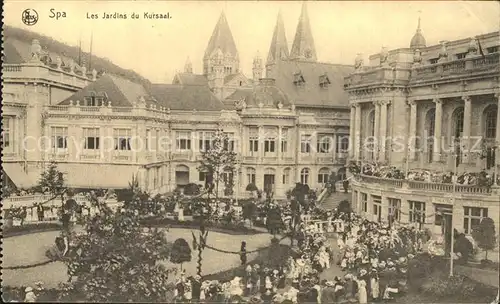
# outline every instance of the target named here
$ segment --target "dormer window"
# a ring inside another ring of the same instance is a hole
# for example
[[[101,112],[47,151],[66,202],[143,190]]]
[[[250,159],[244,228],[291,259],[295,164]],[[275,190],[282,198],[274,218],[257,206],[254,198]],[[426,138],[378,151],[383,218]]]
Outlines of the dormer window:
[[[465,53],[460,53],[456,54],[457,59],[464,59],[466,57],[467,53],[468,52],[463,52]]]
[[[107,95],[104,91],[102,94],[98,94],[95,92],[90,92],[89,96],[87,96],[84,98],[84,102],[85,106],[104,106],[107,101]]]
[[[294,84],[297,86],[301,86],[305,84],[305,80],[301,72],[297,72],[299,73],[294,74]]]
[[[487,48],[487,53],[489,54],[493,53],[497,53],[498,51],[498,46],[493,46],[495,47],[491,47]]]
[[[331,83],[326,73],[325,74],[320,76],[319,79],[319,84],[321,88],[327,88]]]
[[[437,63],[439,59],[437,58],[432,58],[434,59],[430,59],[429,62],[431,64],[436,64]]]

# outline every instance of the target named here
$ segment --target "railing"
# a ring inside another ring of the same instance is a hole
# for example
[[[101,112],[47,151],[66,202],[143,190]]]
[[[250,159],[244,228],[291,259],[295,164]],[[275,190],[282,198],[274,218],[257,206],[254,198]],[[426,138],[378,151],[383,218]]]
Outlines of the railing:
[[[419,181],[410,181],[399,179],[392,179],[376,177],[374,176],[358,175],[362,182],[370,183],[374,183],[378,184],[385,185],[397,188],[403,188],[403,185],[407,185],[407,189],[418,190],[423,192],[427,191],[453,193],[453,184],[436,183]],[[473,185],[467,185],[457,184],[455,188],[455,192],[465,194],[475,194],[486,195],[492,193],[492,189],[488,187]]]
[[[22,70],[21,66],[7,66],[3,67],[4,72],[21,72]]]
[[[327,198],[329,194],[329,190],[328,187],[325,187],[321,192],[317,199],[320,204]]]
[[[401,188],[403,183],[403,180],[394,179],[382,178],[373,176],[361,175],[360,176],[362,181],[370,183],[375,183],[389,185],[393,187]]]
[[[488,71],[489,70],[493,71],[499,69],[499,64],[500,54],[496,53],[490,54],[483,57],[482,56],[460,59],[448,62],[438,63],[423,66],[415,68],[412,72],[412,81],[418,81],[424,79],[434,78],[478,72]]]
[[[172,153],[172,159],[175,160],[187,160],[191,159],[191,155],[192,155],[190,151],[185,151],[187,152],[178,152]]]
[[[244,156],[244,161],[249,162],[256,162],[258,158],[257,156]]]

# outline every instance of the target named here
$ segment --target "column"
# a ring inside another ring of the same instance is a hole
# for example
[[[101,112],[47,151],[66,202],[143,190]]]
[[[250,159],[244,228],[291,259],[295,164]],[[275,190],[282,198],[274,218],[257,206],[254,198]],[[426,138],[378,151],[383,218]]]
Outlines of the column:
[[[380,209],[381,215],[381,221],[384,222],[390,222],[388,221],[389,209],[389,198],[385,196],[382,196],[381,199],[381,211]]]
[[[260,125],[258,127],[258,150],[258,155],[260,159],[264,156],[264,137],[263,139],[264,132],[263,127],[264,126]]]
[[[337,147],[340,143],[338,142],[338,138],[337,129],[333,129],[333,135],[331,143],[332,146],[330,148],[332,151],[332,158],[335,163],[337,158],[337,152],[336,154],[337,148]]]
[[[463,163],[469,163],[470,161],[470,155],[469,151],[471,147],[470,143],[471,129],[471,117],[472,113],[471,104],[471,98],[468,96],[463,96],[462,98],[464,102],[464,119],[463,132],[461,144],[462,145],[464,146],[462,150],[462,157]]]
[[[379,162],[385,162],[386,160],[387,130],[387,110],[388,106],[390,103],[390,101],[384,100],[379,103],[380,105],[380,116],[379,147]]]
[[[495,97],[497,100],[497,105],[498,103],[497,110],[496,129],[496,138],[495,147],[497,147],[495,154],[495,158],[496,164],[498,167],[500,164],[500,93],[496,92]]]
[[[439,162],[441,158],[442,133],[442,100],[438,98],[434,99],[435,107],[435,112],[434,135],[434,148],[432,152],[433,154],[434,152],[433,158],[433,162]]]
[[[417,114],[417,105],[415,101],[416,100],[410,100],[409,99],[408,104],[410,107],[410,124],[408,137],[408,156],[410,161],[414,161],[416,158],[416,136]]]
[[[278,129],[278,135],[276,147],[277,151],[277,155],[278,161],[281,161],[282,159],[281,143],[282,139],[282,126],[279,126]]]
[[[353,135],[351,135],[352,140],[353,142],[349,145],[353,146],[355,159],[358,161],[360,160],[361,142],[361,108],[360,104],[356,104],[355,107],[355,130]]]
[[[372,155],[373,161],[377,161],[378,151],[379,153],[380,129],[380,103],[379,101],[375,101],[373,102],[375,109],[375,115],[374,130],[373,135],[374,139],[373,140],[374,144],[372,148],[373,153],[371,153]]]
[[[349,134],[350,138],[355,138],[356,122],[356,107],[355,105],[351,105],[350,116],[350,125]],[[351,159],[355,158],[355,146],[351,143],[350,142],[349,153],[349,159]]]

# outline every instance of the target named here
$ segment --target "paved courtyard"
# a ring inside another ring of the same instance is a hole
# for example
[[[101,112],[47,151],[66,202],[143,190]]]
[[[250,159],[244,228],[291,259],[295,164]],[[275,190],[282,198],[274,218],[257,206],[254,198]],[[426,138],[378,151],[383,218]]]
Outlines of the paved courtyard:
[[[52,246],[55,238],[59,232],[58,231],[46,232],[36,233],[8,238],[4,240],[3,249],[3,267],[9,267],[30,264],[46,261],[45,251]],[[61,262],[56,262],[45,265],[27,269],[7,270],[3,269],[3,284],[10,286],[21,286],[32,285],[38,281],[42,281],[47,288],[57,287],[58,283],[67,281],[66,266]],[[231,251],[240,251],[241,241],[247,241],[247,251],[269,246],[272,236],[266,233],[254,235],[230,235],[214,232],[210,232],[207,241],[208,245],[218,248]],[[240,265],[240,260],[239,255],[233,254],[224,254],[207,249],[203,253],[203,274],[211,274],[231,269]],[[192,239],[191,230],[173,228],[166,236],[166,241],[173,243],[178,238],[185,238],[191,247]],[[197,252],[193,252],[192,261],[183,265],[183,269],[185,269],[187,274],[195,274],[196,268]],[[253,253],[248,256],[249,261],[257,257],[257,253]],[[285,239],[281,244],[289,244],[289,240]],[[168,261],[168,265],[175,266]]]

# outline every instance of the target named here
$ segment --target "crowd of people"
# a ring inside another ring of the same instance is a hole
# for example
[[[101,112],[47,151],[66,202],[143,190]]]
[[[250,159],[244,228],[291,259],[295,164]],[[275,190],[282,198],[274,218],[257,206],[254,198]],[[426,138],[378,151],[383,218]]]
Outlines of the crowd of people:
[[[390,179],[396,179],[414,181],[449,184],[456,183],[462,185],[472,185],[484,187],[488,187],[493,185],[495,180],[493,175],[483,170],[479,172],[464,172],[456,174],[452,172],[435,172],[423,169],[415,169],[409,170],[407,174],[402,170],[394,166],[383,166],[376,164],[366,163],[361,167],[351,162],[349,169],[354,174],[361,173],[364,175]],[[500,178],[498,178],[497,183],[500,184]]]

